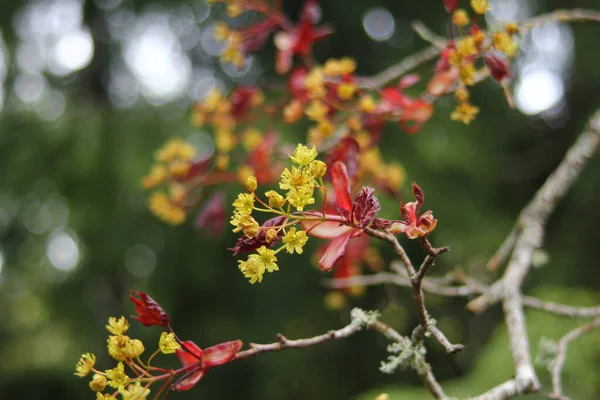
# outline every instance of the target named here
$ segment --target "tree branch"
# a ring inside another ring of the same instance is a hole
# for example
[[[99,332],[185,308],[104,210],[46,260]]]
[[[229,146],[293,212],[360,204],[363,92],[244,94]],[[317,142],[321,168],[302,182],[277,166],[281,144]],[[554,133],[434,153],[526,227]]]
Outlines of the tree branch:
[[[470,302],[467,306],[471,311],[478,313],[500,300],[504,295],[504,288],[520,287],[530,268],[533,252],[542,245],[545,226],[548,218],[558,203],[565,195],[580,174],[587,162],[594,154],[600,145],[600,111],[596,111],[585,130],[571,147],[564,158],[556,169],[537,192],[531,201],[522,211],[517,221],[520,231],[515,241],[514,249],[504,276],[491,286],[489,290],[476,299]]]
[[[600,316],[594,320],[571,331],[561,338],[558,342],[556,358],[551,365],[550,372],[552,381],[553,393],[548,396],[551,398],[561,400],[568,400],[569,398],[563,395],[561,383],[561,374],[567,351],[567,347],[569,343],[578,337],[600,326]]]

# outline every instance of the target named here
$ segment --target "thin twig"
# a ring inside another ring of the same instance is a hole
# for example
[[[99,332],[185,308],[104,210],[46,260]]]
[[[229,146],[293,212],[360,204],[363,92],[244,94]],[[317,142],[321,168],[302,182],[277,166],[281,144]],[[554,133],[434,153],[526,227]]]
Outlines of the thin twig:
[[[550,373],[551,373],[553,392],[548,397],[559,400],[568,400],[569,398],[563,395],[563,392],[561,384],[561,374],[564,362],[566,358],[568,344],[578,337],[600,326],[600,316],[592,321],[569,332],[558,341],[556,358],[551,365]]]

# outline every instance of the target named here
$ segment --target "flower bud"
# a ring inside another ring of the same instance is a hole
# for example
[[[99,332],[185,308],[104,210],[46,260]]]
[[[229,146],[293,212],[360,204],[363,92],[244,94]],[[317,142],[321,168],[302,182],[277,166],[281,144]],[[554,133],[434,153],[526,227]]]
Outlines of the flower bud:
[[[484,57],[487,67],[491,75],[496,81],[501,82],[506,78],[510,78],[510,73],[508,64],[505,59],[500,56],[495,52],[488,52]]]
[[[247,179],[245,186],[248,191],[252,193],[253,192],[257,189],[257,181],[256,177],[252,176],[249,176]]]
[[[100,392],[104,390],[107,384],[107,379],[104,375],[98,374],[94,374],[93,377],[92,381],[90,381],[89,385],[91,389],[92,390],[96,392]]]

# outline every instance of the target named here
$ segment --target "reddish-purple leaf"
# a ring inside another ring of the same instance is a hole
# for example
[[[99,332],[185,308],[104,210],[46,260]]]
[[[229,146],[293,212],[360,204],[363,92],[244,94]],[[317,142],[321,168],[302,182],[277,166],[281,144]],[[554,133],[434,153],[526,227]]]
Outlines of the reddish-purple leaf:
[[[452,12],[456,10],[459,4],[459,0],[443,0],[443,1],[445,8],[448,12]]]
[[[193,371],[187,375],[183,375],[185,376],[173,385],[172,390],[177,391],[186,391],[192,388],[201,380],[205,373],[205,370],[198,367],[198,369]]]
[[[267,229],[261,229],[255,237],[249,238],[245,235],[239,238],[238,239],[234,247],[227,249],[233,251],[234,256],[240,253],[251,252],[262,246],[269,248],[273,247],[283,236],[283,230],[279,231],[276,239],[267,243],[266,236]],[[286,218],[283,216],[278,216],[265,221],[261,227],[265,228],[280,226]]]
[[[207,368],[225,364],[231,361],[235,358],[236,353],[240,350],[243,344],[241,340],[237,340],[235,341],[231,341],[218,344],[205,349],[203,352],[203,364],[205,368]]]
[[[308,234],[319,238],[332,239],[351,231],[355,228],[347,225],[343,225],[339,222],[333,221],[302,221],[301,224],[303,228]]]
[[[416,214],[418,214],[424,201],[424,194],[420,187],[414,182],[412,184],[412,191],[414,196],[417,201],[416,209],[415,210]]]
[[[360,193],[356,197],[353,204],[352,218],[363,228],[370,224],[372,220],[376,217],[377,213],[381,210],[381,206],[378,200],[374,195],[374,189],[369,187],[363,187]]]
[[[145,293],[134,290],[128,295],[130,299],[134,304],[138,315],[132,317],[146,326],[151,326],[155,325],[165,327],[169,327],[169,319],[166,312],[158,303]],[[137,298],[133,295],[136,295],[140,298]]]
[[[345,254],[345,250],[349,240],[353,233],[354,232],[350,231],[333,239],[329,244],[323,255],[319,261],[319,265],[322,270],[326,271],[330,271],[334,266],[337,261]]]
[[[334,192],[336,199],[336,203],[339,208],[343,210],[349,214],[352,210],[352,202],[350,196],[350,187],[349,180],[346,167],[343,163],[338,161],[334,163],[331,170]]]

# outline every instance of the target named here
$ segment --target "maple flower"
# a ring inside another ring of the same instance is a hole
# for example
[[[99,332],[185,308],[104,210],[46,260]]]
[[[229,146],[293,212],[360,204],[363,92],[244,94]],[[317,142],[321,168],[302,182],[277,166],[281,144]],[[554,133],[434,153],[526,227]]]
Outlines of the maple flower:
[[[285,245],[286,251],[292,255],[295,251],[298,255],[303,253],[303,248],[306,243],[308,239],[305,231],[296,231],[296,227],[291,227],[282,240]]]
[[[107,330],[111,333],[115,335],[121,335],[127,331],[129,327],[129,322],[124,318],[126,317],[121,316],[118,320],[114,317],[110,317],[109,320],[109,325],[106,326]]]
[[[107,384],[107,379],[104,375],[98,374],[94,374],[92,379],[89,384],[91,390],[96,392],[100,392],[104,390]]]
[[[80,377],[84,377],[88,375],[92,370],[95,364],[96,358],[94,354],[90,353],[82,354],[76,366],[76,370],[75,375]]]
[[[183,391],[188,390],[196,385],[210,368],[228,363],[234,359],[236,354],[242,347],[242,340],[226,342],[212,346],[203,350],[192,341],[186,341],[182,343],[183,348],[176,351],[175,353],[185,368],[189,366],[189,373],[179,380],[173,386],[173,390],[178,391]]]
[[[232,203],[235,208],[235,212],[244,215],[250,215],[254,206],[254,195],[250,193],[239,193],[237,199]]]
[[[473,105],[466,101],[458,104],[451,114],[451,118],[452,120],[461,122],[467,125],[474,120],[476,116],[479,112],[479,107]]]
[[[145,326],[151,326],[155,325],[165,327],[169,327],[169,317],[165,310],[153,299],[145,293],[133,289],[129,296],[130,300],[134,303],[138,316],[132,317],[137,320]],[[139,298],[135,298],[136,294]]]
[[[298,144],[293,156],[290,156],[292,162],[300,166],[307,165],[314,161],[317,155],[317,151],[314,145],[311,149],[301,144]]]
[[[96,394],[96,400],[116,400],[116,397],[110,394],[105,394],[98,392]]]
[[[162,332],[159,341],[159,347],[160,351],[164,354],[170,354],[175,353],[176,350],[180,349],[180,344],[175,340],[174,333]]]
[[[470,2],[471,6],[476,13],[480,14],[484,14],[488,11],[489,7],[488,0],[471,0]]]
[[[142,386],[141,382],[135,382],[135,384],[128,384],[127,389],[122,391],[121,394],[123,400],[145,400],[151,391],[146,387]]]
[[[275,34],[274,41],[278,51],[276,58],[276,71],[280,74],[286,73],[291,69],[293,56],[296,54],[302,56],[307,56],[311,53],[313,43],[322,39],[333,32],[333,29],[328,26],[314,27],[319,14],[317,0],[307,0],[301,13],[299,21],[297,25],[284,26],[284,30]]]
[[[391,233],[404,233],[409,239],[413,239],[427,236],[434,230],[437,225],[438,220],[433,218],[432,211],[428,211],[419,216],[419,214],[424,200],[424,196],[423,192],[417,184],[413,182],[412,187],[412,191],[417,201],[400,205],[400,210],[404,221],[395,222],[391,225],[390,230]]]
[[[302,225],[307,233],[316,237],[332,239],[319,262],[319,266],[325,271],[331,270],[339,259],[344,256],[348,242],[352,238],[357,237],[363,234],[363,228],[367,227],[375,218],[381,207],[378,200],[374,195],[374,189],[365,186],[352,202],[350,195],[350,182],[346,165],[336,160],[331,169],[331,174],[334,190],[337,214],[329,213],[323,214],[315,212],[311,214],[317,217],[324,217],[326,221],[310,220],[302,220]]]
[[[111,369],[104,371],[108,379],[108,385],[120,391],[124,391],[124,386],[129,382],[129,378],[124,371],[124,364],[121,362],[119,362],[116,368]]]

